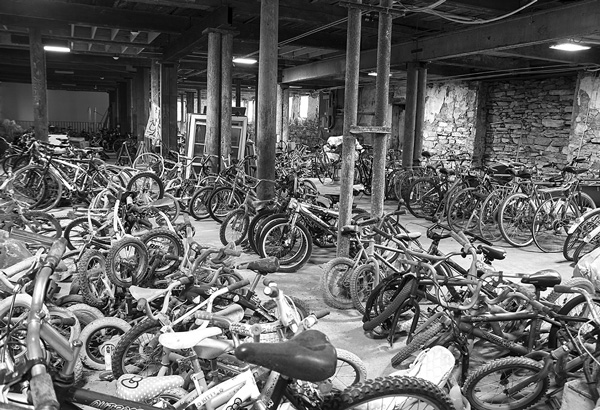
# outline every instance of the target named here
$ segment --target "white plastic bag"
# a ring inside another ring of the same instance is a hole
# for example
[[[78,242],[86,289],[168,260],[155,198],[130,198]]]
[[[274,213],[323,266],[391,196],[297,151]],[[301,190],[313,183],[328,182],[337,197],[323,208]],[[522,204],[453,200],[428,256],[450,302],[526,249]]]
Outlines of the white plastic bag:
[[[600,291],[600,248],[596,248],[596,249],[589,253],[585,255],[579,260],[574,269],[573,276],[576,277],[583,277],[589,280],[594,284],[596,291]]]

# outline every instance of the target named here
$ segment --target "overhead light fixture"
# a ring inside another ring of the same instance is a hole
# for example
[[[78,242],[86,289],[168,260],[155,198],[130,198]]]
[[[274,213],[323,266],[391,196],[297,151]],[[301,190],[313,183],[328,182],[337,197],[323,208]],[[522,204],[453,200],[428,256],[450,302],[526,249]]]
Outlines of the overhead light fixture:
[[[112,58],[115,60],[119,60],[119,56],[118,55],[114,55]]]
[[[57,52],[68,53],[71,51],[69,47],[63,46],[56,46],[46,45],[43,47],[45,51]]]
[[[288,88],[293,89],[300,89],[304,88],[302,86],[294,85],[289,85]]]
[[[246,64],[250,65],[258,63],[257,62],[257,60],[252,58],[234,58],[233,61],[233,63],[242,64]]]
[[[66,74],[73,75],[74,73],[74,71],[59,70],[55,70],[55,73],[58,74]]]
[[[377,72],[369,72],[368,75],[371,76],[377,76]],[[392,75],[390,72],[389,76],[391,77]]]
[[[591,47],[577,42],[571,41],[567,41],[560,43],[551,45],[550,48],[553,49],[564,51],[571,51],[569,52],[577,51],[581,51],[590,49]]]

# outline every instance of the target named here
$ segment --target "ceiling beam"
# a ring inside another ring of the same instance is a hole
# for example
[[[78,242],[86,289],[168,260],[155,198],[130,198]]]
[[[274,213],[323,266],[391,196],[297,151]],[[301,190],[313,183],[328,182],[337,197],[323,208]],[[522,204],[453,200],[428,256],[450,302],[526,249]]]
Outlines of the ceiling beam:
[[[599,31],[598,21],[600,21],[600,0],[582,2],[567,6],[516,17],[477,27],[430,37],[418,39],[418,43],[412,41],[392,45],[390,65],[398,66],[411,61],[432,61],[468,55],[495,50],[503,50],[542,43],[558,39],[594,33]],[[341,72],[345,72],[345,56],[325,61],[313,63],[283,70],[283,82],[288,83],[337,75]],[[375,69],[377,64],[377,50],[369,50],[361,53],[360,62],[360,69]]]
[[[521,0],[504,0],[500,1],[496,0],[448,0],[447,5],[454,4],[462,8],[468,8],[474,10],[481,10],[481,9],[498,11],[505,12],[509,12],[517,9],[523,5]]]
[[[161,6],[181,8],[192,9],[206,10],[212,7],[218,7],[224,4],[222,0],[124,0],[125,2],[132,3],[141,3],[156,6]]]
[[[30,18],[65,22],[71,24],[78,24],[120,29],[150,31],[156,31],[168,33],[180,33],[193,26],[200,20],[195,17],[178,16],[121,9],[117,12],[114,8],[85,5],[83,4],[55,2],[44,0],[30,0],[23,2],[12,0],[1,0],[0,5],[0,14],[11,15],[20,18]]]
[[[232,9],[229,7],[221,7],[208,14],[200,21],[195,23],[190,29],[186,31],[179,37],[164,48],[163,57],[163,61],[176,61],[190,52],[198,46],[200,42],[205,41],[205,35],[204,33],[206,29],[224,29],[230,27],[232,23]]]

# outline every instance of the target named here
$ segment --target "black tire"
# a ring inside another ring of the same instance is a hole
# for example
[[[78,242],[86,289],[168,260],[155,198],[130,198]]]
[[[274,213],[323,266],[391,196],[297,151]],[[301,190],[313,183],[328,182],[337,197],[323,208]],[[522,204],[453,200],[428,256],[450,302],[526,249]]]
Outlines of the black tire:
[[[412,183],[409,189],[409,192],[406,203],[406,207],[412,215],[418,218],[433,217],[435,214],[442,200],[442,193],[436,182],[430,178],[417,178]]]
[[[214,187],[208,186],[197,190],[192,197],[189,202],[189,207],[188,211],[195,219],[200,220],[208,218],[210,215],[208,211],[207,204],[208,199],[213,191]]]
[[[523,193],[516,193],[506,198],[502,203],[499,209],[499,225],[503,238],[514,247],[522,247],[530,245],[533,241],[533,237],[531,227],[535,210],[534,206],[530,197]]]
[[[71,250],[79,250],[89,242],[89,236],[96,230],[98,235],[104,237],[108,236],[108,232],[105,228],[101,229],[102,223],[95,219],[91,218],[92,227],[90,227],[88,217],[80,217],[72,220],[65,228],[63,234],[67,241],[67,247]]]
[[[414,336],[411,341],[404,346],[392,357],[391,362],[392,366],[396,367],[401,364],[413,354],[418,351],[427,348],[433,344],[444,331],[444,325],[438,320],[432,322],[428,327]]]
[[[353,308],[353,303],[350,291],[350,281],[355,262],[351,259],[346,257],[336,257],[330,261],[324,266],[320,281],[320,286],[322,290],[325,303],[329,306],[343,310]]]
[[[95,249],[87,249],[82,256],[78,264],[80,291],[86,304],[96,308],[105,308],[109,300],[109,295],[106,288],[106,285],[103,280],[106,274],[106,259],[103,253]]]
[[[131,237],[126,237],[113,243],[109,252],[106,258],[106,270],[109,280],[116,286],[127,288],[134,284],[134,281],[144,277],[148,268],[148,253],[145,244],[139,239]]]
[[[113,351],[123,334],[129,331],[131,327],[125,320],[114,317],[103,317],[92,322],[81,331],[80,339],[83,344],[81,352],[81,358],[84,364],[91,369],[98,370],[106,370],[105,361],[104,356],[101,351],[102,346],[110,343],[113,347]]]
[[[220,224],[228,213],[238,208],[242,204],[243,200],[240,193],[234,190],[230,187],[221,187],[214,189],[207,201],[207,209],[210,217]]]
[[[163,325],[158,321],[154,321],[145,319],[135,325],[121,337],[112,356],[111,362],[112,366],[113,376],[117,379],[126,373],[131,374],[138,374],[141,376],[153,376],[157,374],[160,366],[163,348],[158,342],[158,337],[163,333],[159,332]]]
[[[573,316],[583,318],[591,316],[588,305],[583,295],[577,293],[577,295],[566,301],[562,307],[558,312],[558,315]],[[548,339],[548,348],[553,349],[559,347],[561,343],[560,334],[561,327],[556,325],[552,325],[549,332]],[[573,321],[569,323],[569,327],[571,330],[578,329],[583,326],[589,327],[589,331],[592,330],[591,326],[585,323]],[[600,302],[595,302],[599,309],[600,307]],[[566,339],[565,342],[569,342]]]
[[[283,219],[272,221],[265,226],[258,245],[260,253],[262,257],[276,256],[279,260],[280,266],[279,272],[296,272],[309,260],[312,254],[312,239],[309,231],[302,223],[298,222],[292,230],[287,219]]]
[[[557,198],[553,198],[542,202],[534,214],[532,225],[532,233],[535,244],[542,252],[549,253],[557,253],[562,251],[566,240],[569,227],[579,215],[577,205],[572,201],[567,204],[563,199]]]
[[[364,382],[367,378],[367,370],[363,361],[355,354],[344,349],[336,348],[337,356],[337,361],[336,372],[329,380],[332,384],[332,388],[334,392],[340,392],[352,385]]]
[[[149,231],[140,237],[140,240],[146,245],[150,266],[154,265],[154,258],[161,258],[161,261],[152,272],[153,276],[161,278],[175,271],[182,262],[179,260],[166,259],[162,256],[167,255],[183,257],[185,250],[183,242],[180,236],[166,228],[157,228]]]
[[[414,408],[421,408],[419,402],[423,403],[427,409],[448,410],[455,410],[454,406],[448,395],[438,386],[424,379],[402,376],[389,376],[370,379],[352,386],[327,398],[323,404],[323,410],[342,410],[358,408],[399,408],[409,399]],[[394,398],[400,400],[397,407],[393,403]]]
[[[378,270],[371,262],[358,267],[351,273],[349,281],[350,293],[354,308],[358,310],[362,314],[364,314],[366,310],[366,304],[369,297],[375,286],[375,275],[379,274],[379,283],[384,277],[378,272]]]
[[[574,253],[579,245],[580,245],[587,234],[593,230],[596,226],[600,225],[600,209],[591,210],[587,215],[582,215],[582,220],[572,233],[567,235],[563,247],[563,255],[567,261],[572,261]]]
[[[19,221],[22,228],[28,231],[54,239],[59,239],[62,235],[62,228],[58,220],[53,216],[46,212],[33,210],[23,212],[23,217],[26,221]]]
[[[597,237],[592,238],[590,242],[584,242],[586,241],[581,242],[573,254],[573,262],[578,263],[580,259],[600,246],[600,235],[595,236]]]
[[[499,209],[501,204],[504,199],[505,193],[500,189],[489,194],[483,202],[480,210],[479,221],[479,232],[482,238],[492,242],[498,241],[502,239],[502,235],[499,226]]]
[[[151,172],[143,172],[134,175],[128,183],[126,189],[128,191],[136,192],[135,202],[139,204],[149,204],[164,197],[164,185],[161,179],[155,174]]]
[[[528,358],[520,357],[511,357],[494,360],[490,363],[479,368],[468,377],[463,386],[463,395],[467,398],[473,409],[484,410],[496,409],[501,410],[522,410],[530,407],[540,400],[547,390],[549,381],[548,377],[532,383],[525,387],[532,390],[528,393],[520,392],[515,402],[509,401],[514,398],[502,394],[506,387],[516,383],[508,379],[513,376],[519,377],[521,375],[527,378],[537,374],[543,369],[543,364]],[[495,403],[489,403],[477,397],[480,391],[484,393],[486,398],[493,399]],[[494,388],[498,390],[498,395],[494,395]],[[483,380],[490,376],[491,380]],[[502,403],[498,405],[500,398],[502,399]],[[479,386],[482,381],[483,385]]]
[[[409,298],[412,287],[412,282],[417,279],[413,278],[399,282],[400,289],[396,289],[388,305],[384,308],[382,312],[364,323],[363,324],[363,330],[367,331],[371,331],[395,314],[402,304]]]
[[[85,303],[78,303],[67,306],[66,309],[72,312],[76,316],[80,323],[81,328],[84,329],[89,324],[95,320],[100,319],[105,317],[102,311]]]
[[[15,198],[28,204],[30,208],[43,211],[54,209],[60,200],[62,193],[62,186],[53,175],[46,173],[36,165],[29,165],[14,172],[13,177],[10,183],[14,192]],[[56,183],[56,190],[48,186]]]
[[[249,225],[248,232],[249,232],[248,237],[250,245],[255,253],[259,254],[258,246],[257,245],[260,239],[264,226],[272,220],[277,219],[286,218],[287,214],[269,210],[263,210],[258,213],[256,217],[252,219]]]
[[[455,194],[449,202],[446,212],[448,225],[455,230],[464,230],[475,231],[479,225],[478,219],[481,199],[475,194],[480,192],[478,188],[470,187],[461,190]]]
[[[222,244],[226,246],[229,242],[233,242],[237,245],[240,245],[247,235],[250,219],[245,210],[243,209],[237,209],[228,213],[226,217],[224,218],[219,231],[219,236]]]

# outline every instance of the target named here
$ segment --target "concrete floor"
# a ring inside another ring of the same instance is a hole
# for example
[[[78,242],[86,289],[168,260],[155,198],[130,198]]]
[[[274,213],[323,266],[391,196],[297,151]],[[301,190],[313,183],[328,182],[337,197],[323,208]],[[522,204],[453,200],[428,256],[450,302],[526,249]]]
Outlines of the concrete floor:
[[[314,246],[312,256],[308,263],[296,273],[275,273],[270,275],[286,293],[307,301],[312,310],[331,309],[331,314],[321,320],[315,327],[328,335],[334,346],[348,350],[356,354],[365,362],[370,378],[388,375],[396,370],[390,364],[391,358],[405,342],[403,336],[396,340],[392,348],[385,339],[378,340],[367,337],[362,329],[361,314],[355,310],[340,310],[326,306],[318,283],[323,271],[323,265],[335,256],[335,248],[325,249]],[[558,271],[564,279],[571,277],[573,268],[569,262],[565,261],[561,254],[543,254],[534,244],[525,248],[513,248],[507,243],[497,243],[507,250],[507,259],[500,261],[494,261],[494,267],[508,274],[529,273],[550,268]],[[221,246],[219,238],[219,225],[211,220],[193,221],[196,228],[196,239],[202,243]],[[423,232],[422,242],[426,245],[430,244],[425,234],[427,228],[431,223],[408,214],[400,217],[401,221],[409,230]],[[369,211],[371,198],[363,195],[355,198],[355,204]],[[460,250],[459,244],[447,238],[442,248],[446,251]],[[324,194],[338,191],[340,186],[320,186],[319,190]],[[396,201],[385,201],[385,211],[395,210],[397,205]],[[256,255],[245,254],[241,257],[247,260],[259,257]]]

